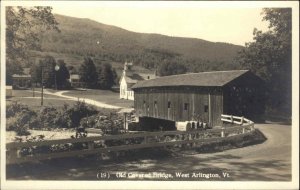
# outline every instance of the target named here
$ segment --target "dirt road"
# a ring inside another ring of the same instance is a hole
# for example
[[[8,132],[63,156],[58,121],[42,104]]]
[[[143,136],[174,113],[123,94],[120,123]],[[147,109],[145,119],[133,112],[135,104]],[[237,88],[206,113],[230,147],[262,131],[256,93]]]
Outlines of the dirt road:
[[[116,109],[122,109],[123,107],[116,106],[108,104],[91,99],[85,98],[80,98],[71,96],[63,95],[69,91],[63,91],[53,92],[55,93],[49,92],[46,88],[44,91],[44,94],[56,96],[62,98],[66,100],[78,101],[83,101],[88,104],[99,107],[103,108]],[[39,93],[41,93],[42,92],[36,91],[34,92]],[[25,97],[28,98],[33,98],[31,97]]]
[[[50,162],[37,165],[30,165],[14,167],[10,167],[7,174],[10,179],[32,179],[55,180],[97,180],[97,173],[106,172],[113,174],[116,171],[122,171],[134,173],[164,172],[175,176],[179,172],[190,174],[189,178],[179,178],[170,180],[210,180],[259,181],[287,181],[291,180],[291,126],[275,124],[259,124],[255,126],[264,133],[268,140],[261,144],[237,149],[229,150],[222,152],[180,156],[170,156],[153,159],[149,158],[142,159],[120,160],[112,162],[81,160],[62,162]],[[209,178],[204,174],[220,175],[218,178]],[[198,177],[192,178],[193,173],[198,174],[203,177]],[[223,172],[230,175],[222,178]],[[164,178],[159,179],[164,181]]]

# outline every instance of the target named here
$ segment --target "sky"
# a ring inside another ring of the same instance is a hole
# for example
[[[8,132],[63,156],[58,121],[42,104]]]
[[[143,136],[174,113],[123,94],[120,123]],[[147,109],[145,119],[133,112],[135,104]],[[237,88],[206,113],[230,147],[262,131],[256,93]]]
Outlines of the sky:
[[[134,3],[119,4],[110,4],[97,2],[92,4],[76,4],[67,6],[57,5],[53,5],[53,13],[80,18],[88,18],[104,24],[114,25],[134,32],[151,33],[156,33],[170,36],[198,38],[214,42],[225,42],[238,45],[242,45],[253,40],[253,29],[256,28],[265,31],[267,30],[268,22],[262,21],[261,8],[242,8],[232,7],[215,8],[210,6],[206,7],[196,4],[189,5],[189,3],[176,5],[168,3],[160,4],[154,3],[150,4],[139,2],[138,4]]]

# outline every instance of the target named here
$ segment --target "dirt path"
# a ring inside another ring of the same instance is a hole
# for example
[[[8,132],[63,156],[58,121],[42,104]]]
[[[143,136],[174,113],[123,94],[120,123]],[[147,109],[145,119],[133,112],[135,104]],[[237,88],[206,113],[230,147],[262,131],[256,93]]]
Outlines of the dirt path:
[[[116,106],[108,104],[101,102],[86,98],[81,98],[70,96],[64,95],[62,94],[69,92],[67,91],[59,91],[54,93],[50,92],[49,91],[45,89],[44,92],[44,94],[46,94],[61,97],[61,98],[65,98],[66,100],[79,101],[83,101],[88,104],[99,107],[103,108],[116,109],[123,109],[123,107]],[[40,93],[42,93],[38,91],[36,91],[34,92]]]
[[[117,171],[136,172],[162,172],[175,174],[175,172],[196,173],[209,173],[222,175],[223,172],[229,173],[230,177],[222,178],[185,178],[176,180],[227,180],[250,181],[286,181],[291,180],[291,126],[272,124],[263,124],[255,126],[262,131],[268,139],[266,142],[256,145],[222,152],[181,156],[162,157],[162,155],[156,155],[156,159],[147,156],[143,159],[119,160],[112,162],[105,162],[97,160],[71,160],[56,162],[48,162],[37,165],[28,165],[20,167],[13,167],[8,169],[8,176],[13,179],[74,180],[97,180],[97,173],[102,172],[113,172]],[[31,170],[33,166],[36,170]]]

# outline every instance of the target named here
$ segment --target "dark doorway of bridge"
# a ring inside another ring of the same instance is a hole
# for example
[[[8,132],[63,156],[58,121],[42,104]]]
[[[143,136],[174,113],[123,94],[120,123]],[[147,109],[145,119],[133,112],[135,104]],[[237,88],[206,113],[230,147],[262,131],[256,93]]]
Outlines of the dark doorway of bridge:
[[[145,131],[169,131],[176,130],[175,123],[175,121],[173,121],[162,119],[147,117],[141,117],[139,120],[141,129]]]

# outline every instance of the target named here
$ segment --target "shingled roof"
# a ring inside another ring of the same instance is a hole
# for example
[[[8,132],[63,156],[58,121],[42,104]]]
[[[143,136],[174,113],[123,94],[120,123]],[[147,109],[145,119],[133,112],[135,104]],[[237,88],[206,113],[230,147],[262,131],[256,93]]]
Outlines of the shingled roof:
[[[209,72],[193,73],[177,75],[167,76],[149,80],[141,81],[138,82],[138,83],[131,87],[133,89],[151,87],[175,86],[207,86],[205,87],[212,86],[223,86],[235,79],[248,72],[250,72],[247,70],[234,70],[230,71],[219,71]]]

